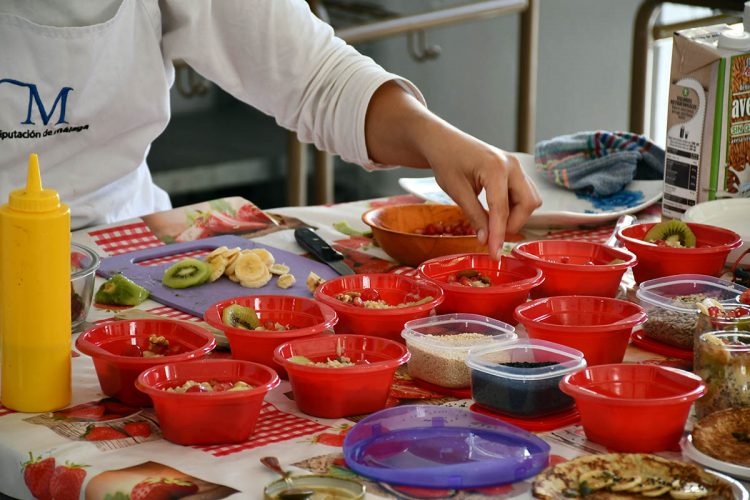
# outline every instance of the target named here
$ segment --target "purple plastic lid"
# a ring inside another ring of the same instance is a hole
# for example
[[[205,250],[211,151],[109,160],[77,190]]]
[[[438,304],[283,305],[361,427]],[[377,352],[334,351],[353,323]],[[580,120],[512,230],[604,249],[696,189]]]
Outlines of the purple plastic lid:
[[[508,423],[463,409],[431,405],[406,405],[380,411],[369,416],[355,425],[347,434],[343,446],[344,457],[348,466],[358,474],[386,483],[433,488],[464,488],[497,485],[519,481],[535,475],[548,465],[550,446],[535,435]]]

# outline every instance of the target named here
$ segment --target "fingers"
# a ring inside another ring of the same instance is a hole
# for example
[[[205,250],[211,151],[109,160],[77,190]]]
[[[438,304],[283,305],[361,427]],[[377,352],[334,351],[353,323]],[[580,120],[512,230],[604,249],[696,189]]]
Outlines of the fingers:
[[[439,178],[438,182],[443,190],[461,207],[472,226],[477,232],[477,238],[481,244],[487,243],[488,227],[488,220],[487,213],[479,201],[475,190],[471,183],[464,177],[457,176],[441,183]]]
[[[541,198],[533,182],[523,171],[516,157],[512,157],[513,160],[510,166],[508,178],[508,191],[510,211],[507,223],[507,233],[518,233],[522,228],[535,209],[539,208],[542,204]]]
[[[488,165],[489,168],[482,177],[482,184],[485,188],[487,200],[489,220],[489,231],[488,240],[489,254],[494,258],[499,260],[502,255],[502,248],[505,236],[509,212],[508,195],[508,180],[505,168],[497,164],[493,165]]]

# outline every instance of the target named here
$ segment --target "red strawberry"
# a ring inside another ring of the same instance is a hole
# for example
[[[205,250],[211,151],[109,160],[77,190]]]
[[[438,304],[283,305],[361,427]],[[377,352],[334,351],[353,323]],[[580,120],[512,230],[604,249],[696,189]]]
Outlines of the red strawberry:
[[[148,422],[144,421],[138,421],[134,422],[129,422],[124,424],[123,428],[126,433],[132,437],[141,437],[148,438],[151,434],[151,428]]]
[[[50,481],[49,487],[52,500],[78,500],[80,496],[81,487],[86,474],[83,466],[66,462],[66,464],[55,468]]]
[[[748,305],[750,305],[750,290],[745,290],[739,297],[739,302]]]
[[[55,457],[49,457],[41,460],[41,456],[34,458],[31,452],[29,452],[30,459],[26,462],[22,463],[24,480],[29,490],[34,497],[41,500],[49,500],[52,498],[50,492],[50,480],[53,474],[55,467]]]
[[[130,500],[171,500],[194,494],[198,491],[198,486],[188,480],[175,478],[164,478],[150,477],[140,482],[134,486],[130,493]]]
[[[111,427],[105,426],[101,426],[89,425],[86,431],[82,437],[87,440],[92,441],[99,441],[119,439],[128,437],[127,435]]]
[[[96,420],[100,418],[104,415],[106,408],[96,403],[87,403],[85,404],[79,405],[66,410],[58,411],[54,413],[54,418],[72,418],[92,420]]]

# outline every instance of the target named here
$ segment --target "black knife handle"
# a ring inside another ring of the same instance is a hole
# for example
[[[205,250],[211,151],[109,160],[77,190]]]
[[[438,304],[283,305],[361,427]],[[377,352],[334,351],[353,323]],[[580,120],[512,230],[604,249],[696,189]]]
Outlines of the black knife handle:
[[[324,262],[343,260],[343,255],[334,249],[314,232],[312,229],[305,227],[296,228],[294,232],[295,239],[300,246],[320,260]]]

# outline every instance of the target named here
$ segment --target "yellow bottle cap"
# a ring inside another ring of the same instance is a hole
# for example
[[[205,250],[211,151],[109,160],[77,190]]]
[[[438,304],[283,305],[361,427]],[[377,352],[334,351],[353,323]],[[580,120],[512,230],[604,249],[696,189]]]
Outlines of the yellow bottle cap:
[[[28,165],[27,184],[25,188],[12,191],[9,197],[9,207],[12,209],[25,212],[46,212],[55,210],[61,207],[59,196],[55,190],[49,189],[44,189],[42,185],[38,157],[36,154],[30,154]]]

